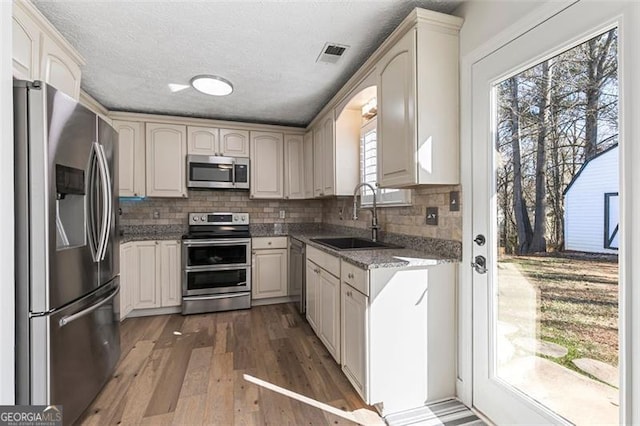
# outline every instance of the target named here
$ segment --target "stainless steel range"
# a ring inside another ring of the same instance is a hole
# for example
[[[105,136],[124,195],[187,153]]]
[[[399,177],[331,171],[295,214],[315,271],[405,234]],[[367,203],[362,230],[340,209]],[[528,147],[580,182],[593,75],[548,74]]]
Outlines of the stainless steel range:
[[[182,315],[189,314],[251,308],[251,240],[249,230],[249,215],[245,213],[189,213],[189,232],[183,236],[182,263],[183,267],[182,294]]]

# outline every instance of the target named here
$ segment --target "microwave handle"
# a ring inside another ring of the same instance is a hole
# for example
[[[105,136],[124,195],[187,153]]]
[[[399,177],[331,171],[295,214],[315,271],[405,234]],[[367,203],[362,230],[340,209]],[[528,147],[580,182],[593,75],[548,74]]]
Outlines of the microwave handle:
[[[234,158],[232,161],[232,184],[235,189],[237,184],[236,182],[236,178],[235,173],[236,175],[236,168],[235,170],[236,164],[236,162]]]

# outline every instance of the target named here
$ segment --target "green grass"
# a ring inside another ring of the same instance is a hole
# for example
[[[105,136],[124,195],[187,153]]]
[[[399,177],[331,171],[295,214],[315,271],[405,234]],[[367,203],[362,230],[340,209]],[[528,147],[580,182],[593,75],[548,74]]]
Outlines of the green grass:
[[[613,258],[587,256],[547,255],[545,256],[505,256],[500,262],[513,264],[535,289],[536,299],[537,338],[558,344],[568,349],[568,354],[561,359],[547,358],[576,371],[580,371],[570,362],[577,358],[592,358],[615,366],[618,362],[618,278],[617,261]]]

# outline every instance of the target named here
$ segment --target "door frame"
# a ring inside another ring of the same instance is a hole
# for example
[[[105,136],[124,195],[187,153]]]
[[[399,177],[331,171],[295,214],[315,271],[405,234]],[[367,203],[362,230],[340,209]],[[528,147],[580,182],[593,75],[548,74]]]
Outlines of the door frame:
[[[631,1],[627,7],[627,13],[615,20],[620,28],[620,52],[627,51],[626,57],[620,56],[619,63],[620,77],[626,94],[619,104],[623,113],[620,121],[621,139],[629,141],[621,147],[620,156],[621,162],[620,192],[625,194],[620,209],[620,218],[625,230],[621,236],[621,253],[625,252],[625,258],[620,258],[620,280],[628,283],[620,297],[620,322],[626,325],[620,331],[620,376],[623,380],[620,389],[621,408],[620,423],[640,423],[640,403],[633,403],[634,399],[640,402],[640,364],[631,365],[631,360],[640,358],[640,289],[633,289],[631,283],[640,279],[640,264],[634,265],[632,261],[634,255],[632,242],[640,242],[640,226],[632,224],[632,211],[640,211],[640,168],[632,166],[640,162],[640,143],[634,144],[633,139],[640,141],[640,123],[631,119],[624,120],[625,116],[632,117],[640,112],[640,84],[632,77],[640,75],[640,48],[624,40],[640,39],[640,4]],[[457,397],[469,406],[473,406],[473,275],[471,267],[473,248],[473,231],[472,227],[473,209],[472,199],[473,179],[471,168],[461,168],[461,184],[463,193],[467,194],[463,211],[463,245],[462,262],[459,269],[458,308],[458,354]],[[461,164],[472,164],[473,97],[472,68],[474,64],[578,1],[574,0],[542,2],[538,7],[461,58]]]

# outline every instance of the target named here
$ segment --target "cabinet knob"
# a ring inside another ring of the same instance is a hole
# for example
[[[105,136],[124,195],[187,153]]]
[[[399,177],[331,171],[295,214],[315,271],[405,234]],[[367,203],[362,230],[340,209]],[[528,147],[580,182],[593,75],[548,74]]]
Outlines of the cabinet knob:
[[[272,245],[272,242],[270,241],[269,240],[268,245]]]
[[[139,195],[136,193],[134,193],[134,196],[136,197]]]

